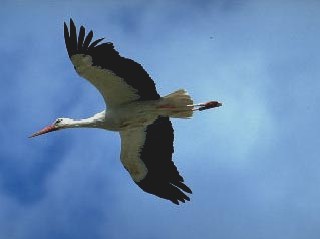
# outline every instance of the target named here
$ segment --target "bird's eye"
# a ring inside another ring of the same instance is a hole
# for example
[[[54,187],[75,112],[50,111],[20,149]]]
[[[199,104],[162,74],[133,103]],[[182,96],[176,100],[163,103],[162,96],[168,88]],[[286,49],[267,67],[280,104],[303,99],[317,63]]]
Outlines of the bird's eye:
[[[56,124],[60,123],[62,120],[62,118],[61,120],[60,118],[56,120],[55,123]]]

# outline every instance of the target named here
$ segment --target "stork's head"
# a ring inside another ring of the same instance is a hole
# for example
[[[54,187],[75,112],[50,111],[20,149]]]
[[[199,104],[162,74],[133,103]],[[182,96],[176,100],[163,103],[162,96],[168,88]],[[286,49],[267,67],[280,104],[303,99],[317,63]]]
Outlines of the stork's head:
[[[60,129],[67,128],[70,126],[73,121],[72,119],[66,118],[58,118],[53,122],[54,123],[50,125],[35,133],[28,137],[30,138],[34,137],[51,132],[56,131]]]

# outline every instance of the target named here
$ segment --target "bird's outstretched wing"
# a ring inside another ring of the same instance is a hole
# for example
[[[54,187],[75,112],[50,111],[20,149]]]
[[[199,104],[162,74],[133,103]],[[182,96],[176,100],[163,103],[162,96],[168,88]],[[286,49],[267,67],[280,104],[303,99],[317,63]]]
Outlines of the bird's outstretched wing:
[[[99,44],[104,38],[99,39],[92,42],[93,37],[93,33],[91,30],[86,36],[85,28],[81,25],[78,36],[74,22],[70,18],[70,30],[64,22],[64,35],[66,47],[70,58],[78,74],[86,79],[94,85],[100,92],[109,108],[116,107],[119,105],[133,101],[140,100],[155,100],[161,98],[157,92],[153,81],[141,65],[132,60],[120,56],[118,52],[114,48],[113,44],[109,42]]]
[[[183,192],[192,193],[189,187],[186,186],[182,177],[177,170],[177,169],[172,160],[174,134],[171,123],[168,117],[159,117],[151,124],[144,128],[140,128],[128,129],[124,131],[120,131],[121,139],[121,160],[125,168],[127,169],[135,183],[146,192],[150,193],[162,198],[167,199],[176,204],[190,200],[188,196]]]

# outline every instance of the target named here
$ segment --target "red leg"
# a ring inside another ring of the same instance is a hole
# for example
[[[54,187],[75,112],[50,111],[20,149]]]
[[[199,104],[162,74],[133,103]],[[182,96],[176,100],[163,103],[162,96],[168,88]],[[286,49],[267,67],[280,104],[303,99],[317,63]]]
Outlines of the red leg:
[[[211,101],[206,103],[205,103],[201,105],[202,106],[198,109],[199,111],[206,110],[212,108],[223,106],[221,105],[223,104],[217,101]]]

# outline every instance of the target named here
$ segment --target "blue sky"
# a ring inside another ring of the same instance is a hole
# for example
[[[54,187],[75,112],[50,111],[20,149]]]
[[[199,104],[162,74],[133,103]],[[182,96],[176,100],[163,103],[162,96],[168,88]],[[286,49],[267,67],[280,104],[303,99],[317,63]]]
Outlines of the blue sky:
[[[0,12],[0,85],[0,110],[2,126],[0,130],[0,238],[20,239],[43,238],[49,239],[116,238],[258,238],[319,239],[320,207],[319,115],[320,103],[320,16],[320,2],[315,0],[293,1],[235,1],[138,1],[2,1]],[[118,134],[96,129],[77,129],[62,131],[32,139],[26,137],[59,117],[85,118],[105,108],[102,98],[89,83],[77,76],[67,56],[63,36],[63,22],[68,21],[71,16],[78,26],[82,24],[93,30],[96,37],[106,37],[107,41],[112,41],[121,54],[142,64],[156,82],[159,93],[165,95],[179,88],[186,88],[196,101],[219,100],[225,104],[221,108],[196,114],[192,120],[173,120],[175,131],[175,162],[193,192],[191,202],[178,206],[144,193],[133,183],[119,161],[120,141]]]

